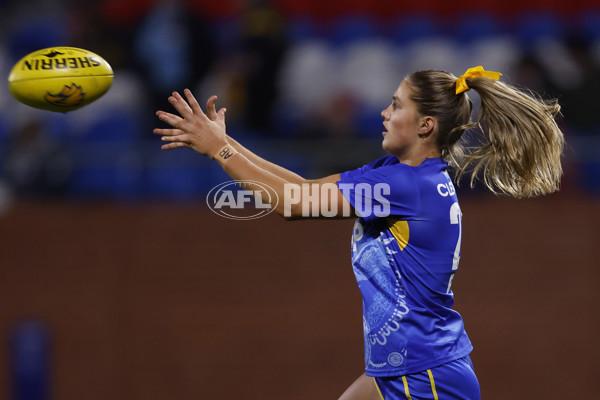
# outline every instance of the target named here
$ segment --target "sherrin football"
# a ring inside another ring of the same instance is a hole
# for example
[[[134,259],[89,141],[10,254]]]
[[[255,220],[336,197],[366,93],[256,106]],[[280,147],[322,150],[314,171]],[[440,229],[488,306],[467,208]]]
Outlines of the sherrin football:
[[[108,91],[112,84],[113,78],[113,71],[110,65],[100,56],[87,50],[73,47],[51,47],[30,53],[17,62],[10,72],[8,79],[9,90],[18,101],[35,108],[58,112],[66,112],[78,109],[96,100]]]

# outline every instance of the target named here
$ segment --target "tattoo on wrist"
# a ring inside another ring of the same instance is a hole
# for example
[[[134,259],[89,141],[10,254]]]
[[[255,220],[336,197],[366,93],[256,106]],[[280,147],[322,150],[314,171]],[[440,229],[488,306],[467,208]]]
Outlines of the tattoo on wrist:
[[[225,145],[215,154],[213,158],[218,161],[224,161],[228,159],[235,154],[238,153],[231,145],[227,144],[228,145]]]

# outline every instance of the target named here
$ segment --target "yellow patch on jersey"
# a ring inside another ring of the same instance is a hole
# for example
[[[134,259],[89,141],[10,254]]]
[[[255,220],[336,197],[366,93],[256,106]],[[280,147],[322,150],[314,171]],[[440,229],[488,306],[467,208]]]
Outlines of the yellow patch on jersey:
[[[409,239],[409,226],[407,221],[402,220],[398,220],[391,218],[387,218],[388,228],[397,241],[399,246],[400,250],[404,250],[408,243]]]

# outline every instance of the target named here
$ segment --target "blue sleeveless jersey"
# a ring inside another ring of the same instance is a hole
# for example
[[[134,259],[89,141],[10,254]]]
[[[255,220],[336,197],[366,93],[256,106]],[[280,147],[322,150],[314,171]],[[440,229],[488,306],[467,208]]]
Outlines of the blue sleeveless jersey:
[[[454,302],[451,283],[459,264],[461,235],[461,212],[452,182],[447,172],[448,163],[439,158],[429,158],[416,168],[401,163],[393,156],[389,155],[355,170],[342,173],[338,186],[360,216],[354,226],[352,242],[352,265],[363,299],[363,317],[366,371],[369,376],[381,377],[405,375],[422,371],[467,356],[473,349],[465,330],[461,316],[451,308]]]

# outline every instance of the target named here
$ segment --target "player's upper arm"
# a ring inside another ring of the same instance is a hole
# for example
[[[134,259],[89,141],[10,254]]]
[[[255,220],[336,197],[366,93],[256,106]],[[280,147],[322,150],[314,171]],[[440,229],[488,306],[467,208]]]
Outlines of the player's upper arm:
[[[336,184],[340,181],[340,174],[335,174],[327,177],[315,180],[307,180],[299,184],[288,184],[283,201],[284,201],[283,217],[289,220],[312,218],[354,218],[357,216],[354,209],[349,202],[344,196]]]

